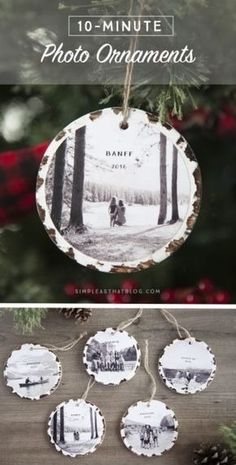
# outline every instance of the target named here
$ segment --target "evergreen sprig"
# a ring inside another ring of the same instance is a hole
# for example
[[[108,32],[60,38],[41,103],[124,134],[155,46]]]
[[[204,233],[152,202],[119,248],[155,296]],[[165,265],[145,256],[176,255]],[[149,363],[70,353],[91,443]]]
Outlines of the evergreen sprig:
[[[236,456],[236,421],[229,426],[222,426],[220,429],[220,430],[223,434],[226,443],[227,443],[231,450],[234,455]]]
[[[21,308],[23,309],[11,309],[9,310],[13,313],[13,317],[16,328],[24,334],[32,334],[35,329],[43,329],[42,323],[42,319],[46,317],[48,310],[43,308],[33,309],[25,308]]]

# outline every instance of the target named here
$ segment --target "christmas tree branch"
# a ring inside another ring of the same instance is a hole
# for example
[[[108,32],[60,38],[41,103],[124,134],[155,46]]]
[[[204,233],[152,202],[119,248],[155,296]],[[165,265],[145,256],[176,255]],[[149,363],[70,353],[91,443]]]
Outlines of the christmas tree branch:
[[[23,309],[11,309],[9,310],[13,313],[13,317],[16,328],[24,334],[32,334],[35,329],[41,329],[43,328],[42,323],[42,319],[46,317],[48,310],[46,309],[41,308],[37,309],[31,309],[25,308]]]
[[[225,441],[228,445],[232,451],[232,452],[236,457],[236,421],[234,422],[233,422],[231,426],[224,426],[220,427],[220,430],[223,434]]]

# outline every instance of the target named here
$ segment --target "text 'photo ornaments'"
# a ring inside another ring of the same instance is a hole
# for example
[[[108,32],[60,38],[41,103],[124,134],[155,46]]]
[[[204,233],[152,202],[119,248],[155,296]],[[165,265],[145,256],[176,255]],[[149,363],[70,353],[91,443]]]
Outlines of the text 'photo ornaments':
[[[170,124],[161,124],[155,116],[144,111],[136,109],[129,109],[127,124],[122,126],[123,117],[122,108],[108,108],[82,116],[70,124],[56,136],[47,149],[40,166],[37,182],[37,205],[39,214],[47,232],[59,249],[82,265],[95,270],[114,273],[140,271],[155,265],[165,259],[182,245],[191,232],[198,216],[200,206],[201,188],[201,176],[197,161],[186,140]]]
[[[155,399],[157,387],[155,378],[149,366],[149,343],[146,339],[146,346],[144,363],[144,367],[152,383],[152,392],[149,399],[137,402],[129,407],[127,412],[123,416],[121,422],[121,430],[120,428],[121,437],[126,447],[132,452],[140,456],[150,457],[159,456],[173,447],[178,437],[178,422],[173,411],[163,402]]]
[[[62,452],[63,455],[73,457],[84,455],[95,452],[102,442],[105,435],[105,420],[101,412],[98,407],[82,398],[81,399],[75,400],[70,399],[69,401],[63,402],[51,413],[48,425],[48,434],[57,451]]]
[[[43,397],[52,393],[58,386],[61,380],[62,372],[60,363],[56,355],[45,347],[39,345],[29,344],[23,344],[19,349],[12,352],[6,364],[4,371],[4,376],[7,384],[12,390],[15,393],[22,398],[25,398],[33,400],[38,400]]]
[[[172,343],[165,347],[163,354],[159,360],[159,373],[166,386],[171,389],[180,394],[193,394],[205,390],[214,378],[216,370],[216,364],[215,357],[210,348],[205,342],[195,339],[185,327],[181,325],[172,313],[165,309],[161,309],[162,316],[171,324],[176,328],[179,338],[174,340]]]

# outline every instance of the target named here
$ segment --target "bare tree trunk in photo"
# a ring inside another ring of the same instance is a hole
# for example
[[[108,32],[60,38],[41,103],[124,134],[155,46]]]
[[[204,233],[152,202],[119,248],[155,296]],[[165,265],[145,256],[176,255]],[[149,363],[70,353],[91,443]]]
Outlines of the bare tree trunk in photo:
[[[160,135],[160,208],[158,222],[159,225],[165,223],[167,212],[167,182],[166,161],[166,137],[162,132]]]
[[[179,220],[178,199],[177,181],[178,173],[178,152],[177,148],[174,144],[173,146],[173,150],[172,171],[172,215],[170,223],[174,223],[178,221]]]
[[[63,405],[60,409],[60,441],[61,443],[65,443],[64,432],[64,408]]]
[[[94,424],[95,434],[95,438],[98,438],[98,430],[97,417],[97,413],[95,410],[94,415]]]
[[[73,178],[72,193],[71,210],[70,217],[69,228],[72,228],[78,232],[82,232],[86,230],[86,229],[83,223],[83,203],[84,181],[85,155],[85,137],[86,129],[87,128],[83,127],[78,129],[75,133],[74,165]]]
[[[57,411],[56,411],[53,417],[53,439],[56,444],[57,442]]]
[[[93,411],[91,407],[90,408],[90,423],[91,435],[91,439],[95,438],[94,437],[94,432],[93,417]]]
[[[62,204],[63,206],[63,187],[64,179],[65,161],[66,141],[64,141],[59,147],[56,152],[55,161],[54,173],[53,190],[52,199],[51,218],[57,230],[60,232],[61,228]]]

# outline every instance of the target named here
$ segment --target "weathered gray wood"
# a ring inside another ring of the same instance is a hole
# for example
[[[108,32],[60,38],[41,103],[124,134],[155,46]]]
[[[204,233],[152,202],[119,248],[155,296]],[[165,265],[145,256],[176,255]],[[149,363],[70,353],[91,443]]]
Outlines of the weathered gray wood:
[[[132,380],[117,387],[106,387],[96,384],[90,392],[89,399],[101,409],[107,421],[107,432],[103,444],[95,453],[81,459],[70,459],[59,454],[49,442],[47,434],[47,418],[56,405],[69,398],[78,398],[84,391],[87,385],[88,378],[81,361],[83,345],[83,341],[71,351],[66,353],[58,353],[62,363],[63,377],[61,385],[51,396],[38,401],[23,400],[12,394],[1,376],[0,389],[0,464],[5,465],[62,465],[79,461],[85,465],[133,465],[149,463],[158,463],[162,465],[191,465],[192,449],[202,441],[215,441],[219,436],[218,428],[220,424],[229,423],[236,419],[236,346],[235,342],[236,328],[236,310],[175,310],[175,315],[197,338],[205,340],[211,347],[216,356],[218,368],[215,379],[206,391],[193,396],[184,396],[173,393],[166,388],[159,378],[156,369],[158,358],[164,346],[176,337],[176,331],[160,315],[159,310],[150,310],[146,309],[140,323],[129,328],[129,332],[135,336],[143,350],[146,338],[149,338],[151,352],[150,365],[156,373],[158,399],[165,401],[174,410],[179,421],[179,438],[174,448],[162,458],[146,459],[135,456],[124,447],[119,435],[119,425],[122,414],[132,403],[147,397],[149,390],[149,381],[142,367],[138,370],[137,374]],[[37,331],[34,337],[25,337],[15,332],[9,314],[0,319],[0,361],[2,369],[8,356],[13,349],[25,342],[62,344],[87,329],[89,336],[97,330],[109,326],[115,326],[122,320],[133,315],[135,310],[119,309],[115,310],[107,309],[105,310],[95,310],[91,319],[84,325],[76,325],[71,321],[66,321],[52,309],[45,323],[45,330]]]

